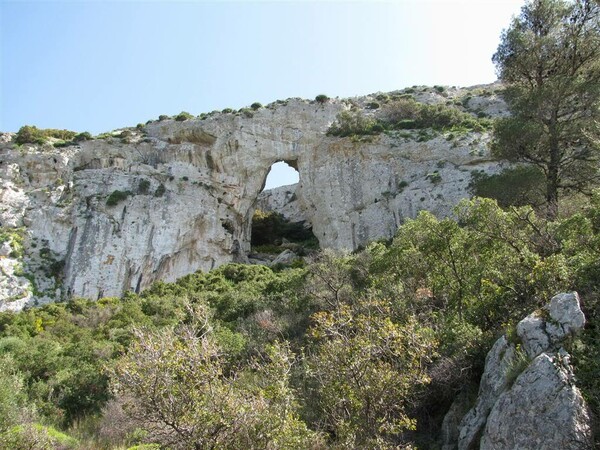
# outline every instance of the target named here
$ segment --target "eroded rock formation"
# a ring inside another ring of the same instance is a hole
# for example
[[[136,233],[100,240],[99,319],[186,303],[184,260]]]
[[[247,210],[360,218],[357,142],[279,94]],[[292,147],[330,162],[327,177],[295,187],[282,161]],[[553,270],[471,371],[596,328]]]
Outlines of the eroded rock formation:
[[[487,132],[440,133],[425,137],[415,131],[381,134],[364,139],[329,137],[326,132],[341,111],[360,108],[368,115],[373,96],[347,100],[332,100],[322,103],[293,99],[253,111],[214,114],[202,119],[154,121],[137,128],[121,130],[71,146],[57,149],[50,144],[15,146],[12,134],[4,134],[0,142],[0,226],[21,233],[24,253],[0,279],[0,308],[17,309],[28,303],[75,296],[94,298],[119,295],[128,290],[140,291],[158,279],[170,281],[197,270],[207,270],[229,261],[245,261],[250,248],[251,218],[271,164],[284,160],[298,169],[300,181],[293,191],[295,215],[308,222],[322,247],[352,250],[374,239],[391,237],[402,222],[424,208],[444,216],[457,201],[469,195],[468,188],[472,171],[497,172],[502,164],[489,158]],[[475,104],[479,113],[503,114],[503,102],[493,93],[478,97],[473,91],[452,89],[442,93],[429,89],[415,95],[418,101]]]

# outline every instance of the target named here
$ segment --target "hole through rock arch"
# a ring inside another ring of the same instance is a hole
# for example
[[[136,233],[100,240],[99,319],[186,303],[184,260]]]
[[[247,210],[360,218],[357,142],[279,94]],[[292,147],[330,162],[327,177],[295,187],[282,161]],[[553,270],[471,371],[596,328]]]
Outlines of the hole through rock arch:
[[[312,229],[303,216],[299,208],[296,192],[301,181],[296,160],[280,160],[272,164],[268,171],[260,193],[256,202],[251,225],[251,242],[252,252],[277,254],[285,250],[291,250],[298,254],[305,254],[308,249],[318,248],[318,242],[312,233]]]
[[[267,174],[262,191],[276,188],[281,186],[294,184],[299,182],[299,174],[296,160],[281,160],[272,164]]]

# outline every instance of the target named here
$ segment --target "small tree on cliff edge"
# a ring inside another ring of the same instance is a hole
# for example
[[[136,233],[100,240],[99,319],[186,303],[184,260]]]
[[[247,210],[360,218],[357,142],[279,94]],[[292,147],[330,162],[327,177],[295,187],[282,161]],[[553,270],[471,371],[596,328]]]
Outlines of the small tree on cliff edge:
[[[505,98],[512,113],[511,117],[498,121],[495,127],[492,150],[497,156],[535,164],[545,173],[548,216],[555,217],[558,211],[559,190],[568,189],[584,191],[599,178],[598,164],[600,151],[598,143],[600,114],[600,5],[598,0],[577,0],[573,2],[562,0],[534,0],[527,3],[502,36],[500,44],[493,58],[499,77],[506,85]]]

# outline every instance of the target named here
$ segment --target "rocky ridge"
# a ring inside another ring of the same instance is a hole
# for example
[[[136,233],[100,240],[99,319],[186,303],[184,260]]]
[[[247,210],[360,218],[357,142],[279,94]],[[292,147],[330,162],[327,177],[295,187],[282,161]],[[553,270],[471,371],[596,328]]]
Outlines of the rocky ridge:
[[[210,114],[187,120],[159,120],[60,148],[49,143],[15,145],[14,134],[4,133],[0,140],[0,224],[5,232],[15,234],[15,239],[4,237],[1,244],[9,246],[1,258],[0,309],[19,309],[25,305],[75,296],[90,298],[121,295],[126,290],[140,291],[157,280],[171,281],[197,270],[206,270],[231,261],[246,262],[250,247],[252,216],[272,163],[284,160],[298,169],[300,181],[283,205],[294,220],[303,219],[313,230],[322,248],[355,249],[375,239],[391,237],[402,222],[424,209],[446,216],[454,204],[468,195],[472,171],[498,172],[504,165],[488,156],[488,132],[425,132],[414,130],[388,132],[362,138],[328,136],[327,131],[342,111],[360,111],[367,117],[376,114],[376,104],[408,96],[426,104],[449,104],[474,116],[506,114],[506,108],[496,92],[499,86],[482,86],[471,88],[413,88],[392,93],[323,102],[289,99],[260,108]],[[13,252],[18,240],[23,252]]]

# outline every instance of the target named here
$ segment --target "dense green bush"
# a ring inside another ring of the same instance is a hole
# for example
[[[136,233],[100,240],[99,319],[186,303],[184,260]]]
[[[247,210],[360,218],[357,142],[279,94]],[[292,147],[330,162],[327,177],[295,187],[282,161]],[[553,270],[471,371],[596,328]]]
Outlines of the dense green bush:
[[[324,94],[320,94],[315,97],[315,101],[322,104],[327,102],[329,99],[330,98],[326,95]]]
[[[106,201],[106,205],[109,206],[114,206],[123,201],[129,196],[131,195],[131,192],[129,191],[114,190],[107,198]]]
[[[17,144],[33,143],[38,144],[44,144],[48,138],[53,138],[68,141],[72,140],[78,134],[75,132],[66,130],[50,129],[39,129],[34,126],[29,126],[27,125],[20,128],[17,133],[15,140]]]
[[[475,118],[471,114],[465,113],[454,107],[441,104],[431,105],[419,103],[412,99],[399,98],[393,101],[388,102],[376,112],[376,116],[368,116],[359,111],[345,111],[339,114],[336,120],[327,131],[329,135],[344,137],[349,136],[372,135],[386,131],[410,129],[443,131],[452,130],[457,132],[474,131],[483,131],[489,129],[492,125],[492,121],[488,119]],[[428,141],[434,135],[428,134],[419,140]]]
[[[337,115],[336,121],[328,130],[327,134],[334,136],[344,137],[356,135],[370,135],[379,133],[383,130],[380,124],[374,119],[365,115],[359,111],[344,111]]]
[[[505,169],[501,172],[493,175],[489,175],[483,172],[473,172],[469,186],[473,195],[495,199],[501,206],[505,207],[510,205],[521,206],[529,204],[541,206],[545,200],[544,194],[545,184],[545,179],[543,173],[537,168],[533,166],[517,166],[517,167]]]
[[[162,182],[157,188],[154,194],[155,197],[161,197],[165,194],[166,190],[165,186]]]
[[[149,191],[151,184],[149,180],[145,179],[141,179],[138,184],[138,193],[141,194],[147,194]]]
[[[92,135],[88,132],[84,132],[77,134],[73,139],[74,142],[80,142],[93,139]]]
[[[183,121],[193,119],[194,117],[193,115],[185,111],[181,111],[178,115],[175,116],[175,120],[178,121]]]

